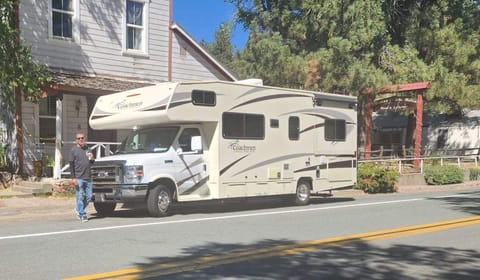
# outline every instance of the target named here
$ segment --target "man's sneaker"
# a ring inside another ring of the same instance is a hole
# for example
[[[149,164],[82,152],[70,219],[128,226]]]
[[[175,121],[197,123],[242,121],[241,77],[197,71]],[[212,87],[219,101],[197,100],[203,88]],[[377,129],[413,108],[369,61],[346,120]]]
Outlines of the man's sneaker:
[[[84,216],[80,218],[80,219],[82,223],[87,222],[88,222],[88,220],[87,216]]]
[[[75,214],[77,219],[80,220],[81,220],[82,217],[80,215],[76,209],[74,209]]]

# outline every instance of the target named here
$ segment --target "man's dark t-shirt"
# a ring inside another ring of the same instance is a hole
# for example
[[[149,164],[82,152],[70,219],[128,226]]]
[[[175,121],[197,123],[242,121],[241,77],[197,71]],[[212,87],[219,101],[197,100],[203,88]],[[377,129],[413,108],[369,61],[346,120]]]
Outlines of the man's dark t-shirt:
[[[70,168],[71,178],[82,179],[91,179],[90,164],[91,164],[86,154],[91,151],[86,145],[81,148],[75,146],[71,149],[70,154]]]

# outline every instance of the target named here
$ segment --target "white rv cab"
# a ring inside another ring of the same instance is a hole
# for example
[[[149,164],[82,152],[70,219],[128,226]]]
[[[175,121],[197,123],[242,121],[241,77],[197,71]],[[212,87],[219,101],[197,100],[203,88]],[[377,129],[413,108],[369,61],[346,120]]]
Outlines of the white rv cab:
[[[356,97],[264,86],[250,83],[239,83],[219,81],[170,83],[169,82],[99,97],[90,117],[90,126],[94,129],[128,129],[132,132],[126,137],[114,155],[98,159],[92,167],[94,206],[99,214],[111,214],[118,202],[140,201],[146,203],[151,216],[164,216],[168,214],[172,203],[179,202],[279,195],[293,195],[297,204],[308,204],[311,195],[324,191],[353,185],[356,181],[356,160],[357,126]]]

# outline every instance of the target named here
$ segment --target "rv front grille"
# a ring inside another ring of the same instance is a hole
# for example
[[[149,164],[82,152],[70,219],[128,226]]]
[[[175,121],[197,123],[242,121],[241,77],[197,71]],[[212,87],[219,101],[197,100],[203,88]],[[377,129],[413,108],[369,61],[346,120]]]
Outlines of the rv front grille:
[[[96,163],[92,166],[91,171],[92,181],[94,185],[107,185],[120,184],[122,180],[123,174],[122,170],[123,170],[121,163],[113,162],[109,162],[109,165],[103,162],[99,164]]]

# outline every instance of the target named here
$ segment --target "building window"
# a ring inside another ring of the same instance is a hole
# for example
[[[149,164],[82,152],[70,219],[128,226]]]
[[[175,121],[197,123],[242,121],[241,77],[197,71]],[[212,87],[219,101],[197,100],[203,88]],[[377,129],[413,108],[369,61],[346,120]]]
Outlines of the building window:
[[[300,128],[299,117],[289,117],[289,126],[288,135],[290,140],[299,140]]]
[[[148,2],[144,0],[127,0],[126,3],[125,35],[125,50],[138,52],[145,53],[147,52],[147,28],[148,24],[147,20],[148,10]]]
[[[192,102],[194,105],[205,106],[215,106],[216,102],[216,95],[214,91],[194,90],[192,92]]]
[[[325,122],[325,140],[328,141],[345,141],[346,139],[346,122],[345,120],[337,119],[327,119]]]
[[[39,132],[40,142],[47,143],[51,143],[55,142],[56,132],[56,97],[49,96],[40,100],[39,105]]]
[[[76,21],[78,17],[79,4],[79,0],[50,0],[48,5],[49,11],[49,38],[60,39],[69,41],[78,41],[78,25]]]
[[[229,139],[254,139],[252,140],[264,139],[265,133],[265,117],[262,115],[253,114],[233,113],[223,113],[222,118],[222,123],[223,137]]]

